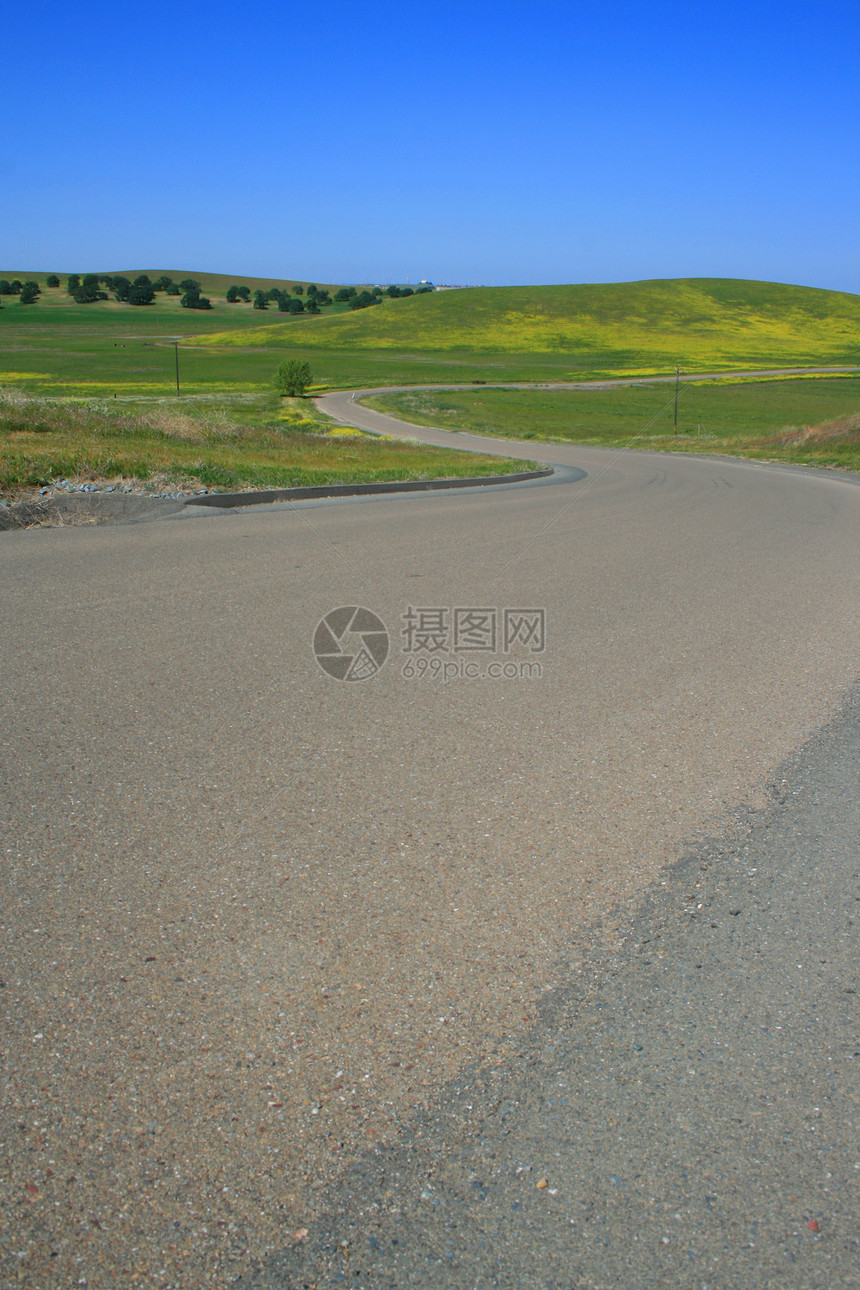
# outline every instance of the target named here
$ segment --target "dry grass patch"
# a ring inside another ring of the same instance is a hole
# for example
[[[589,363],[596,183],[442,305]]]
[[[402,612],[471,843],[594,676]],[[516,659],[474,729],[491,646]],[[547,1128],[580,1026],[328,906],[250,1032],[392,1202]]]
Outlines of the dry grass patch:
[[[772,440],[767,440],[763,443],[776,443],[788,446],[797,446],[821,444],[831,444],[835,441],[843,441],[847,445],[860,445],[860,412],[852,415],[836,418],[817,425],[796,428],[790,427]]]

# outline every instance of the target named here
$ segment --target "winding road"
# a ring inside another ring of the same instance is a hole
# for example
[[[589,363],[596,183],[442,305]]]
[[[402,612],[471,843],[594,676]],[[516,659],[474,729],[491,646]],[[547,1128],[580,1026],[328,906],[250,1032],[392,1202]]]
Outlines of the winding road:
[[[0,1279],[36,1286],[338,1285],[641,1287],[858,1286],[855,1051],[846,1047],[857,977],[849,946],[857,887],[856,724],[844,708],[860,674],[860,490],[847,477],[732,461],[499,441],[407,427],[417,439],[532,459],[546,453],[562,474],[532,485],[280,505],[121,526],[0,533],[4,896],[2,912],[5,1102]],[[368,618],[340,640],[367,679],[338,681],[313,655],[333,656],[317,624],[339,606],[366,606],[388,629],[387,657]],[[320,401],[335,417],[378,430],[381,417],[340,394]]]

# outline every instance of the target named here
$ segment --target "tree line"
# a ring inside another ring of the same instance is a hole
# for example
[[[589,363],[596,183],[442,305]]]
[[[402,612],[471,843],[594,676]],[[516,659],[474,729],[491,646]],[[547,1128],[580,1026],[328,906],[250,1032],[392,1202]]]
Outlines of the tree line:
[[[270,304],[276,304],[279,312],[319,314],[322,308],[338,303],[347,303],[352,310],[362,309],[380,303],[383,298],[401,298],[432,291],[432,284],[423,284],[415,289],[393,285],[359,291],[354,287],[341,287],[332,298],[328,290],[309,283],[306,289],[298,283],[288,292],[280,288],[258,289],[251,293],[249,286],[232,284],[226,291],[226,301],[231,304],[251,302],[254,309],[267,310]],[[179,296],[181,307],[205,310],[213,308],[210,299],[201,294],[201,284],[192,278],[184,278],[177,285],[169,275],[162,275],[153,282],[145,272],[131,280],[123,275],[69,274],[65,291],[79,304],[88,304],[109,299],[110,295],[118,301],[136,306],[152,305],[158,292],[173,297]],[[37,282],[0,279],[0,296],[17,295],[22,304],[36,303],[42,291]],[[53,274],[46,277],[46,286],[54,289],[61,285],[59,276]]]
[[[0,279],[0,296],[17,295],[23,304],[35,303],[41,293],[41,289],[37,282],[30,280],[22,283],[19,279],[12,280]]]

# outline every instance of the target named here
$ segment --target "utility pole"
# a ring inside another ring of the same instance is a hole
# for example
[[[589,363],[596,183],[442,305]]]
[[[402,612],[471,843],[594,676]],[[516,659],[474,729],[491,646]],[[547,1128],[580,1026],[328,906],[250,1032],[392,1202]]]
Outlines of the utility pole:
[[[678,417],[678,403],[679,383],[680,369],[679,365],[676,365],[676,377],[674,401],[674,426],[673,433],[677,435]],[[178,383],[177,385],[177,393],[178,391]]]
[[[179,367],[178,350],[178,338],[174,338],[175,358],[175,368],[176,390],[177,397],[180,393]],[[677,402],[677,395],[676,397],[676,404]]]

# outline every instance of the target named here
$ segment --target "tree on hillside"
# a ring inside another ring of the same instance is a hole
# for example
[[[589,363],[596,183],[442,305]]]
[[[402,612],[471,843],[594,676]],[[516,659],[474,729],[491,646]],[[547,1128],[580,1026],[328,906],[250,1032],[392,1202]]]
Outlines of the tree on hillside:
[[[333,300],[338,303],[346,302],[352,299],[358,294],[354,287],[341,287],[336,293]]]
[[[295,397],[304,395],[311,382],[311,375],[309,363],[294,359],[290,360],[284,359],[278,367],[275,380],[276,387],[283,396]]]
[[[316,295],[312,295],[307,301],[306,306],[306,312],[314,315],[319,314],[319,306]]]
[[[198,288],[195,288],[187,290],[180,300],[180,306],[185,308],[205,310],[211,309],[211,302],[209,298],[201,295]]]
[[[422,294],[434,291],[434,287],[430,283],[426,283],[419,286],[416,290],[415,294]]]
[[[292,289],[293,294],[298,295],[304,295],[304,290],[301,285],[295,284]]]
[[[10,281],[4,279],[0,279],[0,296],[12,294]]]
[[[401,289],[399,293],[400,297],[401,298],[413,296],[415,293],[412,288],[407,286]]]
[[[400,296],[401,292],[399,287],[393,284],[388,286],[385,293],[389,298],[397,298]]]
[[[165,290],[165,294],[169,296],[178,296],[181,294],[181,290],[178,284],[172,283]]]
[[[53,273],[46,278],[46,285],[50,288],[56,288],[60,286],[60,280],[58,276]]]
[[[240,298],[239,293],[239,288],[235,285],[231,285],[227,290],[225,298],[228,303],[234,303],[238,302]]]
[[[306,295],[311,296],[315,295],[317,291],[317,288],[315,284],[308,284],[306,291]]]
[[[90,274],[84,276],[74,295],[75,302],[81,304],[91,303],[101,300],[107,299],[107,294],[100,289],[98,275]]]
[[[250,299],[250,289],[248,286],[242,285],[238,287],[238,293],[241,301],[247,303]]]
[[[155,290],[151,284],[141,284],[135,283],[129,288],[125,299],[130,305],[141,306],[153,303],[155,296]]]
[[[182,280],[179,284],[180,289],[186,293],[200,290],[201,283],[189,277]]]
[[[350,308],[354,310],[366,308],[379,303],[379,298],[372,294],[367,290],[363,290],[349,302]]]
[[[290,314],[298,314],[304,312],[305,307],[303,301],[294,296],[288,299],[288,307]]]
[[[277,302],[280,297],[281,292],[276,286],[268,290],[267,297],[270,302]]]
[[[254,294],[253,305],[253,309],[264,310],[268,309],[268,299],[267,294],[261,289],[257,289]]]
[[[125,301],[128,297],[131,286],[129,279],[123,275],[115,275],[112,280],[111,286],[115,297],[118,301]]]
[[[80,287],[81,285],[81,280],[79,274],[70,274],[67,283],[67,293],[73,296]]]
[[[40,293],[40,289],[35,281],[29,281],[22,286],[19,298],[22,304],[29,304],[36,303]]]
[[[165,293],[172,284],[172,278],[168,275],[160,275],[152,285],[154,290],[157,292],[161,291]]]
[[[13,279],[11,283],[10,282],[11,294],[19,294],[23,287],[23,283],[17,279]]]

